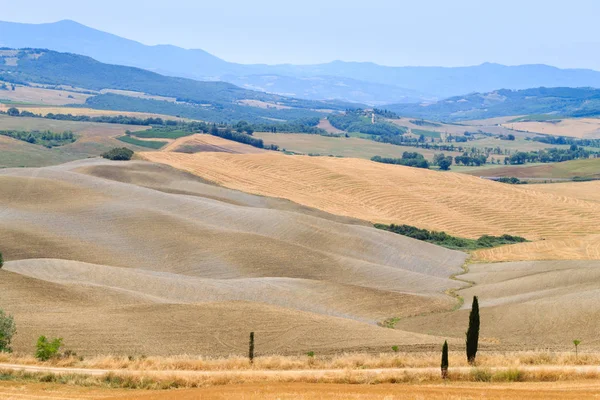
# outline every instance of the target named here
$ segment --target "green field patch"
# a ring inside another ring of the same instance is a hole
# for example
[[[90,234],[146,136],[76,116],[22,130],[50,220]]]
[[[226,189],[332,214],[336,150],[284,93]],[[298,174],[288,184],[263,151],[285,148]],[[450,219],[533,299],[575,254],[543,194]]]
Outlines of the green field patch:
[[[431,131],[427,130],[417,129],[412,129],[412,133],[416,135],[422,135],[426,137],[436,138],[440,138],[441,136],[440,132]]]
[[[176,139],[194,134],[194,132],[190,131],[175,130],[163,129],[158,128],[156,129],[151,129],[143,131],[139,131],[132,134],[139,138],[155,138],[172,139]]]
[[[130,136],[125,135],[123,136],[117,137],[118,140],[126,143],[138,146],[143,147],[154,149],[159,149],[163,147],[168,144],[168,142],[160,141],[150,141],[140,140]]]

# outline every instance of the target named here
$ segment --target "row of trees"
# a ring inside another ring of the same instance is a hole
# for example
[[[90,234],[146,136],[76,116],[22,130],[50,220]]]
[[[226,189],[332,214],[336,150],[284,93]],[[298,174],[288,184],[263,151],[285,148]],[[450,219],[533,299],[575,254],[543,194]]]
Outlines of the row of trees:
[[[401,158],[389,158],[378,156],[371,157],[371,161],[382,163],[390,164],[407,166],[411,167],[428,169],[430,165],[428,161],[427,162],[422,154],[414,152],[404,152]]]
[[[188,130],[192,131],[203,130],[207,133],[210,128],[211,124],[203,122],[191,122],[179,121],[157,117],[155,118],[140,118],[121,115],[105,116],[95,116],[49,113],[44,116],[30,112],[25,110],[21,111],[15,107],[11,107],[6,112],[7,115],[15,117],[22,117],[43,118],[64,121],[105,123],[129,125],[160,127],[170,127],[182,130]],[[300,119],[283,123],[258,123],[252,124],[243,120],[231,125],[223,123],[217,124],[224,129],[230,129],[239,133],[246,133],[250,135],[256,131],[278,133],[276,132],[297,133],[326,134],[326,131],[317,127],[321,118],[317,117]]]
[[[5,131],[0,131],[0,135],[9,137],[33,144],[43,145],[50,148],[51,147],[59,146],[74,142],[76,138],[72,131],[66,131],[61,133],[57,133],[49,131],[39,131],[35,130],[31,131],[3,130]]]
[[[578,159],[586,159],[593,155],[595,156],[599,156],[600,152],[595,152],[589,151],[582,147],[578,147],[577,145],[571,145],[569,149],[552,148],[529,152],[518,152],[504,160],[506,164],[517,165],[537,162],[541,163],[560,162],[568,161]]]
[[[579,146],[588,147],[600,148],[600,139],[581,139],[559,136],[561,137],[549,136],[538,136],[540,137],[535,137],[531,140],[538,142],[555,145],[575,145]]]

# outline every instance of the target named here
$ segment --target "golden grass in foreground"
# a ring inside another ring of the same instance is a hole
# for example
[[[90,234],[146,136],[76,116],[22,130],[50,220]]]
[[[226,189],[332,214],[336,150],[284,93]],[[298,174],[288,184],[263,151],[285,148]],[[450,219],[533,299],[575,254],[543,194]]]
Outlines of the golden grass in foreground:
[[[332,356],[265,356],[255,358],[254,364],[250,364],[246,357],[209,358],[187,355],[164,357],[99,356],[81,359],[77,357],[72,357],[44,362],[40,362],[32,356],[4,354],[0,354],[0,363],[67,368],[75,368],[134,371],[243,371],[247,370],[280,371],[327,370],[381,369],[398,368],[438,368],[440,361],[439,352],[395,353],[388,353],[371,354],[365,353],[351,353]],[[571,352],[480,352],[477,358],[478,368],[513,368],[537,366],[573,366],[600,365],[600,353],[583,353],[578,356]],[[451,367],[470,367],[462,352],[450,352],[449,359]]]
[[[403,223],[428,229],[439,230],[463,237],[475,238],[485,234],[501,235],[506,233],[520,235],[532,240],[549,239],[563,239],[600,233],[600,203],[572,197],[567,192],[559,194],[542,192],[530,187],[501,184],[461,174],[447,173],[376,163],[364,160],[323,157],[290,156],[274,153],[255,155],[237,155],[210,153],[194,154],[146,153],[141,156],[151,161],[164,163],[192,173],[227,187],[261,195],[286,198],[300,204],[337,214],[380,223]]]
[[[123,399],[146,400],[195,400],[199,399],[240,400],[310,400],[314,399],[357,400],[458,400],[482,398],[497,400],[511,398],[526,398],[530,400],[567,399],[582,399],[596,396],[600,388],[600,382],[593,380],[580,381],[531,383],[510,383],[446,382],[435,384],[401,384],[361,385],[289,383],[249,384],[207,387],[197,389],[162,391],[134,391],[125,389],[91,388],[63,385],[55,383],[36,383],[0,382],[0,397],[5,399],[34,400],[60,397],[62,399]]]
[[[165,374],[132,372],[112,373],[101,375],[74,374],[68,373],[28,372],[8,370],[0,370],[1,380],[28,383],[56,383],[64,385],[119,389],[163,390],[196,388],[231,385],[299,383],[310,384],[378,385],[385,384],[439,384],[453,382],[507,383],[512,382],[549,382],[595,380],[600,379],[600,373],[593,371],[579,371],[572,369],[531,369],[527,370],[500,368],[493,369],[475,368],[450,370],[447,382],[441,379],[440,372],[435,369],[422,370],[374,371],[364,370],[316,371],[308,373],[297,371],[290,373],[272,373],[268,371],[252,371],[252,373],[219,372],[208,374],[187,374],[179,373]]]
[[[309,400],[314,399],[359,400],[460,400],[484,398],[490,400],[505,400],[509,398],[526,398],[530,400],[567,399],[581,399],[595,396],[600,386],[596,381],[579,381],[564,383],[518,383],[508,384],[498,383],[481,385],[480,383],[457,383],[447,382],[431,385],[396,385],[392,384],[372,385],[310,384],[235,385],[231,386],[145,394],[133,397],[140,400],[194,400],[199,398],[204,399],[236,400],[240,399],[249,400]]]

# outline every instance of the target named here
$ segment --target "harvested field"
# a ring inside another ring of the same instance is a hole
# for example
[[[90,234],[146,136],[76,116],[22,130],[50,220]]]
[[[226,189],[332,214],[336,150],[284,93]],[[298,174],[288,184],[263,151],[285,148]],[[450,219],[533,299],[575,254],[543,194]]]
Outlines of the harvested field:
[[[232,141],[218,137],[206,134],[194,134],[194,135],[183,137],[176,140],[163,149],[163,151],[172,152],[188,153],[209,152],[219,152],[235,154],[253,154],[264,153],[267,151],[248,145]]]
[[[600,260],[600,234],[593,235],[568,237],[563,239],[552,239],[528,243],[524,243],[483,250],[479,250],[474,253],[474,260],[481,262],[515,261],[554,260]]]
[[[564,239],[600,233],[599,219],[600,203],[539,191],[533,187],[502,184],[461,174],[439,172],[400,166],[380,164],[364,160],[322,157],[290,156],[274,153],[255,155],[234,155],[211,153],[194,155],[162,153],[142,153],[146,159],[171,165],[227,187],[267,196],[286,198],[300,204],[336,214],[382,223],[403,223],[428,229],[445,231],[458,236],[473,238],[486,234],[516,234],[532,240],[549,239]]]
[[[464,173],[476,176],[507,177],[546,179],[570,179],[577,177],[592,179],[600,179],[600,158],[588,159],[576,160],[532,166],[505,166],[480,170],[469,171]]]
[[[461,275],[461,279],[475,282],[475,286],[458,291],[467,300],[460,311],[401,320],[395,327],[404,330],[423,332],[435,332],[443,336],[458,338],[464,337],[464,330],[468,320],[472,296],[479,296],[481,323],[481,336],[500,348],[509,349],[537,348],[552,349],[573,349],[572,339],[581,339],[586,349],[600,349],[600,340],[597,333],[600,328],[600,309],[597,305],[600,299],[600,261],[537,261],[471,265],[469,274]]]
[[[600,138],[600,119],[594,118],[588,118],[576,119],[572,118],[568,119],[543,121],[515,122],[507,122],[503,124],[504,127],[516,130],[558,136],[563,136],[579,138]]]
[[[558,196],[564,196],[573,197],[581,200],[599,202],[600,204],[600,181],[591,181],[589,182],[576,182],[560,183],[545,185],[539,185],[535,186],[535,190],[554,194]],[[600,159],[597,159],[595,163],[598,169],[599,177],[600,179]]]
[[[59,106],[71,104],[83,104],[90,95],[71,91],[47,89],[36,87],[32,87],[16,85],[15,90],[0,90],[0,99],[5,100],[9,100],[15,102],[19,102],[50,105],[55,106]]]
[[[177,117],[159,114],[136,112],[104,110],[74,107],[59,107],[37,106],[22,106],[20,105],[16,107],[21,111],[27,111],[44,116],[50,113],[57,114],[69,114],[77,116],[89,116],[93,117],[98,116],[119,116],[119,115],[139,118],[143,119],[148,118],[161,118],[167,120],[183,120]],[[0,104],[0,111],[5,111],[9,108],[13,105]]]
[[[422,154],[427,160],[433,160],[434,155],[441,152],[428,149],[417,148],[406,146],[400,146],[372,141],[370,140],[353,137],[348,138],[342,137],[337,138],[310,134],[281,134],[262,132],[255,132],[254,136],[261,139],[267,144],[276,144],[282,149],[304,154],[319,154],[323,156],[338,156],[369,159],[377,155],[384,157],[401,158],[404,152],[417,152]],[[454,152],[444,152],[444,154],[454,156],[462,155],[462,153]]]
[[[407,316],[452,309],[456,301],[442,292],[463,285],[447,277],[460,271],[466,255],[365,226],[362,222],[309,209],[281,200],[259,197],[210,185],[196,177],[167,167],[140,162],[115,163],[102,160],[86,160],[54,167],[0,171],[1,187],[0,240],[6,263],[0,274],[1,308],[14,315],[20,326],[14,350],[30,352],[39,333],[64,337],[66,346],[82,354],[183,354],[225,355],[246,353],[248,331],[256,331],[258,354],[295,354],[313,351],[323,354],[342,351],[389,349],[392,345],[425,346],[440,342],[440,337],[409,333],[378,327],[375,323],[391,316]]]

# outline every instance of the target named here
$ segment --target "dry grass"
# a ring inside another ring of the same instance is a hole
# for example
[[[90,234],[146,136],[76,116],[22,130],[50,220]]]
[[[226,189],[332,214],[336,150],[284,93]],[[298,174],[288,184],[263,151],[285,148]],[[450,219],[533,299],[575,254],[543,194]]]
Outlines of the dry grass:
[[[82,358],[76,357],[56,359],[46,362],[40,362],[32,356],[17,354],[0,354],[0,363],[6,363],[33,366],[42,366],[64,368],[76,368],[110,370],[149,371],[251,371],[355,370],[407,368],[419,369],[439,367],[440,352],[401,352],[395,353],[391,351],[386,353],[343,353],[330,356],[285,356],[277,355],[256,357],[254,364],[250,364],[247,357],[239,357],[211,358],[187,355],[165,357],[147,356],[95,356]],[[476,366],[481,369],[499,368],[514,369],[534,366],[554,368],[564,366],[594,366],[600,364],[600,353],[582,353],[577,356],[572,352],[529,351],[523,352],[484,352],[479,353]],[[462,351],[449,353],[449,364],[455,368],[470,368]]]
[[[207,154],[195,155],[164,153],[142,153],[143,158],[168,164],[228,187],[262,195],[287,198],[297,203],[329,212],[375,222],[390,223],[403,223],[429,229],[445,231],[455,235],[473,238],[486,234],[517,234],[532,240],[572,238],[600,232],[597,215],[600,215],[600,203],[538,191],[534,187],[507,185],[460,174],[438,172],[399,166],[387,165],[354,159],[339,159],[324,157],[286,156],[279,154],[249,155]]]
[[[99,387],[119,389],[167,390],[236,385],[297,383],[312,384],[372,385],[393,384],[440,384],[444,382],[437,369],[418,370],[413,371],[404,369],[400,370],[377,371],[359,370],[292,372],[251,371],[251,373],[229,372],[217,372],[208,374],[158,373],[146,372],[118,373],[110,372],[102,376],[66,373],[0,371],[4,381],[57,383],[72,386]],[[496,368],[492,369],[476,368],[464,368],[457,370],[450,370],[447,382],[478,382],[482,383],[515,382],[546,382],[598,380],[600,375],[597,371],[580,371],[573,369],[514,369]]]
[[[535,121],[525,122],[508,122],[503,124],[504,127],[511,129],[522,131],[538,133],[559,136],[566,136],[580,138],[596,138],[600,137],[600,119],[592,118],[584,118],[580,119],[565,119],[558,121],[543,121],[539,122]]]

